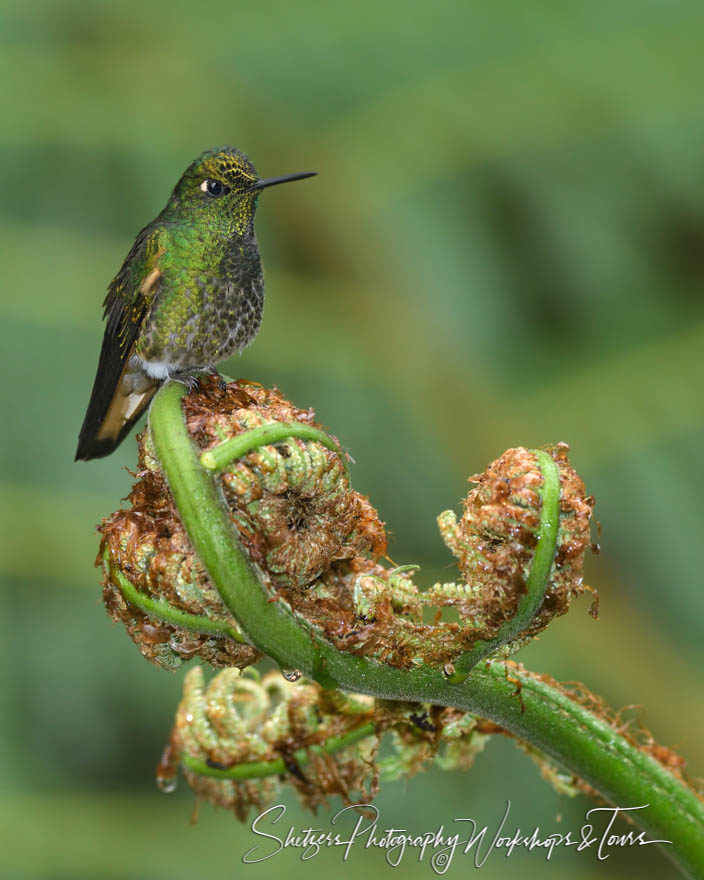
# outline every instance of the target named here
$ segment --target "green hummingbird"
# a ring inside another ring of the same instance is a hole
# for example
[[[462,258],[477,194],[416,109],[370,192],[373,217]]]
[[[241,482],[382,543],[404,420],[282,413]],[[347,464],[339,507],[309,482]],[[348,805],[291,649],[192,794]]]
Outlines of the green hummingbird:
[[[258,197],[265,187],[313,176],[313,171],[260,180],[248,156],[229,146],[204,152],[186,169],[162,212],[140,231],[121,268],[109,286],[104,305],[105,332],[92,393],[79,438],[76,460],[88,460],[110,454],[126,436],[164,380],[174,378],[193,388],[195,371],[214,370],[216,363],[243,349],[256,336],[262,319],[264,291],[263,274],[254,225]]]

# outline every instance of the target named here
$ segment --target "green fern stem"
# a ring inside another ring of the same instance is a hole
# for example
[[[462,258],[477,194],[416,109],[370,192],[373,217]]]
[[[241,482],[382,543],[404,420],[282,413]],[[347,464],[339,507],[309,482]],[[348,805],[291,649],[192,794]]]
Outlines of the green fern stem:
[[[283,758],[266,761],[240,763],[232,767],[221,769],[210,765],[204,761],[184,754],[181,759],[187,768],[199,774],[221,779],[229,779],[241,781],[288,773],[288,768]],[[370,721],[344,734],[331,736],[321,744],[314,744],[305,749],[296,750],[291,756],[299,767],[304,767],[310,762],[313,755],[326,753],[330,754],[348,747],[364,739],[375,735],[375,727]]]

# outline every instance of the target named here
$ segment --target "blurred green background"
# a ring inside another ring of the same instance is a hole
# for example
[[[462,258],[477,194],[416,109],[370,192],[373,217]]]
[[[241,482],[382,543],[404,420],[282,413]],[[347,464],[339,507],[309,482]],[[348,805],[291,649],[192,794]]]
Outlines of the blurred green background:
[[[0,875],[13,878],[181,878],[205,876],[387,876],[381,854],[355,850],[345,865],[337,852],[303,863],[293,851],[257,866],[240,865],[254,835],[229,815],[204,807],[198,825],[188,825],[193,799],[184,785],[169,798],[156,792],[152,777],[179,694],[182,675],[152,670],[101,606],[95,526],[129,491],[134,439],[105,461],[74,464],[73,457],[102,339],[101,301],[138,229],[158,213],[185,166],[203,149],[229,142],[248,152],[263,176],[315,168],[317,179],[267,193],[261,200],[257,228],[268,278],[263,331],[244,355],[225,364],[223,372],[277,385],[301,407],[311,406],[354,454],[354,486],[371,496],[391,530],[393,560],[423,564],[422,583],[454,576],[433,519],[464,496],[467,478],[509,447],[564,440],[597,505],[603,553],[589,563],[588,580],[602,592],[601,621],[590,620],[586,598],[520,656],[528,666],[566,680],[581,680],[616,707],[636,703],[658,741],[681,748],[693,776],[704,773],[701,624],[702,352],[704,345],[704,104],[702,100],[704,5],[695,2],[481,3],[359,1],[350,6],[304,2],[44,2],[0,3],[0,202],[1,514]],[[435,772],[384,787],[377,801],[386,824],[422,831],[461,816],[495,824],[510,798],[512,826],[560,831],[579,827],[591,802],[557,796],[523,755],[504,740],[493,742],[467,775]],[[524,876],[673,876],[671,865],[650,846],[597,863],[592,853],[514,854],[509,865]],[[481,870],[486,879],[502,877],[507,866],[497,854]],[[433,876],[410,855],[401,869],[412,877]],[[291,823],[310,824],[288,795]],[[472,865],[457,859],[447,875],[463,877]]]

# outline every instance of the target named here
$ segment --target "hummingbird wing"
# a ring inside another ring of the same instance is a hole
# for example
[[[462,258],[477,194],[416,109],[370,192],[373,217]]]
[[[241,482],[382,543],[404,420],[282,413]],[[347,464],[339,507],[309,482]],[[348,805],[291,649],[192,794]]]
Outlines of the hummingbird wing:
[[[160,264],[165,251],[163,229],[147,226],[138,235],[120,270],[109,286],[104,303],[104,317],[106,325],[98,366],[89,404],[79,437],[76,459],[88,460],[107,455],[117,447],[139,417],[155,392],[159,383],[151,380],[130,363],[138,336],[160,286],[161,272]]]

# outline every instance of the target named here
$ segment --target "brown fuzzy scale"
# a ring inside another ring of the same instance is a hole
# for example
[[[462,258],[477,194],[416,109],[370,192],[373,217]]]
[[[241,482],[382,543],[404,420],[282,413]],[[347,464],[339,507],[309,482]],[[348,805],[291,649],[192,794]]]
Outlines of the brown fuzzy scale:
[[[186,779],[198,796],[231,811],[243,821],[252,807],[260,811],[277,797],[280,781],[293,786],[304,806],[313,810],[333,795],[339,795],[347,805],[369,804],[378,791],[380,774],[389,761],[388,757],[379,762],[377,755],[382,734],[391,731],[394,756],[390,757],[392,769],[402,767],[405,775],[417,774],[437,755],[440,766],[449,769],[467,769],[486,738],[476,734],[476,718],[455,708],[380,700],[328,690],[306,678],[292,685],[271,672],[255,683],[222,671],[206,685],[200,668],[194,668],[184,678],[184,692],[167,749],[158,770],[158,778],[172,782],[178,763],[182,763]],[[285,773],[242,782],[210,777],[193,772],[183,760],[184,756],[227,768],[254,761],[284,761]],[[376,734],[332,754],[314,752],[311,748],[370,724]],[[302,752],[307,752],[308,761],[298,761]]]
[[[200,775],[184,768],[184,776],[197,797],[211,803],[216,806],[232,811],[235,817],[241,822],[246,821],[249,809],[254,808],[255,812],[259,813],[268,806],[273,798],[269,793],[267,784],[272,780],[250,780],[241,782],[228,780],[220,780]],[[278,788],[272,786],[273,792]]]
[[[215,759],[227,767],[254,760],[272,760],[283,757],[287,775],[237,782],[202,776],[184,767],[185,777],[198,796],[232,811],[243,822],[252,806],[259,812],[279,797],[279,782],[286,782],[295,789],[303,805],[313,809],[333,794],[340,794],[346,803],[370,803],[378,790],[380,774],[407,777],[423,770],[430,764],[448,770],[468,770],[489,736],[502,735],[511,738],[531,758],[558,793],[574,795],[578,790],[599,801],[600,795],[583,780],[559,767],[552,759],[501,726],[458,709],[398,701],[366,698],[323,689],[320,685],[304,680],[294,686],[283,685],[288,709],[281,736],[268,743],[261,742],[260,750],[242,750],[248,737],[239,737],[231,760],[221,749],[228,739],[217,741],[217,749],[203,745],[216,725],[218,704],[211,691],[220,676],[215,676],[207,692],[185,688],[170,741],[157,775],[172,781],[183,753],[202,760]],[[559,683],[550,677],[531,673],[519,664],[507,660],[507,671],[519,674],[521,681],[531,677],[558,689],[611,726],[615,732],[664,765],[674,775],[694,787],[683,772],[684,760],[671,749],[657,745],[648,731],[641,727],[634,732],[631,723],[607,706],[579,683]],[[311,764],[300,767],[293,753],[354,729],[358,724],[371,721],[377,734],[371,751],[354,746],[332,755],[311,755]],[[395,756],[378,761],[377,754],[382,735],[389,732]],[[262,723],[254,715],[248,725],[251,742],[262,741]],[[305,720],[312,710],[318,721],[314,730]]]
[[[285,446],[259,448],[233,463],[220,477],[223,492],[242,543],[252,559],[268,572],[273,586],[304,588],[311,585],[334,562],[364,555],[381,556],[386,552],[386,534],[376,511],[365,497],[348,488],[343,461],[337,453],[318,445],[306,460],[308,471],[301,474],[288,473],[285,462],[297,451],[303,457],[311,447],[310,442],[292,438]],[[222,391],[214,381],[201,384],[204,391],[186,396],[183,406],[187,427],[201,449],[205,450],[260,424],[275,422],[297,422],[317,428],[321,427],[314,419],[314,411],[296,408],[275,389],[266,389],[254,383],[232,382]]]
[[[390,590],[382,591],[371,618],[363,619],[357,615],[353,602],[353,589],[359,577],[372,577],[383,585],[388,582],[389,570],[367,559],[356,558],[342,563],[333,564],[312,590],[299,594],[287,594],[285,598],[295,614],[306,621],[339,650],[374,658],[379,661],[398,668],[413,668],[415,659],[422,656],[425,662],[437,664],[457,655],[458,645],[469,645],[469,641],[462,638],[461,627],[458,623],[422,624],[421,595],[409,580],[409,587],[416,592],[419,601],[407,604],[404,615],[394,607]]]
[[[384,527],[366,498],[349,489],[340,456],[318,444],[314,444],[320,473],[303,475],[299,486],[271,471],[272,455],[284,462],[286,455],[270,446],[254,451],[233,465],[219,478],[242,544],[252,560],[262,566],[272,588],[307,587],[336,560],[358,557],[362,553],[382,554],[386,548]],[[115,512],[98,526],[103,535],[97,564],[101,564],[104,551],[138,591],[189,613],[234,622],[190,545],[145,431],[139,437],[139,476],[128,498],[132,508]],[[188,428],[197,443],[203,450],[262,422],[295,421],[317,427],[313,412],[294,408],[278,391],[247,383],[230,383],[224,392],[213,379],[201,382],[203,391],[186,396],[183,406]],[[216,667],[250,665],[262,656],[253,648],[228,639],[204,635],[150,619],[125,599],[111,570],[103,575],[103,597],[112,620],[122,621],[143,655],[155,664],[171,669],[196,656]],[[301,452],[307,448],[303,441],[292,440]],[[235,491],[236,485],[246,485],[244,493]]]
[[[615,710],[608,706],[602,698],[595,695],[581,682],[558,682],[551,677],[545,674],[536,677],[559,690],[600,718],[633,745],[656,760],[674,776],[688,786],[704,802],[704,786],[701,780],[693,780],[684,771],[686,760],[672,748],[658,744],[640,718],[623,719],[627,711],[641,708],[637,706],[626,706],[619,710]],[[523,674],[529,674],[524,668],[520,667]]]
[[[282,446],[259,449],[235,463],[219,478],[235,525],[248,555],[262,567],[266,588],[339,649],[369,656],[402,669],[423,663],[446,664],[479,639],[490,639],[514,612],[525,587],[536,544],[542,477],[535,454],[521,448],[509,450],[473,481],[460,521],[445,513],[440,530],[458,561],[465,585],[439,585],[423,595],[405,573],[392,573],[374,560],[386,550],[384,528],[367,499],[348,489],[340,456],[318,445],[292,439]],[[364,719],[373,720],[377,733],[393,730],[405,772],[416,772],[448,740],[448,766],[468,766],[487,734],[506,733],[501,727],[452,709],[379,701],[369,710],[345,709],[346,696],[312,684],[295,686],[282,733],[259,751],[229,753],[227,736],[204,750],[187,733],[198,722],[183,708],[157,775],[170,783],[184,751],[222,764],[282,756],[288,769],[287,778],[306,805],[313,808],[335,793],[349,803],[370,800],[378,788],[378,769],[373,754],[362,758],[354,747],[332,755],[313,755],[305,768],[298,767],[293,753],[352,729]],[[172,668],[195,654],[213,666],[245,667],[261,657],[255,649],[229,639],[202,635],[148,617],[124,599],[110,566],[117,566],[137,590],[182,610],[235,624],[192,550],[145,432],[140,438],[139,476],[129,496],[131,507],[103,520],[99,565],[106,550],[110,561],[103,580],[105,605],[114,620],[121,620],[147,660]],[[223,392],[214,381],[203,381],[202,391],[184,398],[184,414],[194,441],[204,450],[261,422],[296,421],[315,426],[313,411],[296,409],[277,392],[244,382],[230,383]],[[589,522],[594,502],[567,461],[565,443],[549,450],[561,470],[560,521],[556,553],[545,601],[521,640],[539,631],[555,616],[565,612],[572,597],[581,593],[583,556],[590,543]],[[250,808],[263,809],[278,789],[273,778],[240,782],[214,779],[185,770],[189,782],[199,796],[232,810],[243,820]],[[584,689],[541,677],[592,711],[682,779],[684,761],[673,750],[657,745],[647,731],[632,734],[627,723]],[[422,624],[423,610],[427,605],[456,607],[463,623]],[[544,756],[530,753],[557,786],[589,789],[583,781],[564,779]],[[285,466],[296,455],[305,468],[296,474]],[[211,707],[212,730],[223,721]],[[263,717],[253,730],[263,730],[269,722]]]
[[[316,443],[292,438],[282,445],[260,447],[228,466],[218,479],[243,548],[262,571],[266,588],[306,624],[339,649],[407,670],[423,663],[446,665],[481,640],[491,639],[514,612],[525,587],[536,545],[542,477],[535,454],[520,448],[510,450],[475,478],[459,523],[450,512],[440,518],[444,539],[457,558],[465,585],[442,585],[422,594],[406,574],[394,574],[374,561],[387,549],[383,525],[368,500],[349,488],[340,455]],[[140,436],[140,478],[130,494],[132,509],[119,511],[102,523],[102,546],[137,589],[190,613],[232,620],[192,550],[150,446],[148,431]],[[276,390],[241,381],[220,388],[215,380],[204,379],[200,390],[182,399],[187,428],[201,450],[209,449],[229,438],[266,422],[296,422],[317,427],[312,410],[297,409]],[[561,511],[557,552],[545,601],[530,626],[507,647],[509,651],[567,609],[571,598],[584,590],[581,571],[594,499],[585,498],[583,483],[567,462],[564,443],[550,450],[560,467]],[[246,666],[260,657],[256,650],[225,639],[206,637],[149,621],[124,599],[110,573],[105,578],[105,600],[113,619],[122,619],[144,655],[156,664],[173,666],[194,654],[216,666]],[[434,624],[423,624],[423,607],[455,606],[462,622],[442,621],[440,613]]]
[[[282,760],[286,769],[285,778],[295,789],[304,805],[313,810],[331,795],[340,795],[346,804],[366,803],[375,795],[378,788],[378,774],[374,759],[376,748],[373,744],[367,759],[362,759],[356,745],[333,755],[308,752],[309,762],[300,765],[295,754],[323,743],[329,738],[353,732],[358,726],[374,719],[373,701],[353,701],[338,692],[333,696],[315,683],[304,680],[294,685],[281,680],[277,673],[270,673],[250,688],[260,691],[260,701],[253,700],[253,690],[236,691],[237,678],[227,690],[219,691],[217,677],[205,688],[201,671],[192,669],[184,683],[184,697],[180,705],[170,740],[166,765],[167,778],[172,778],[173,763],[184,754],[226,767],[248,762]],[[189,784],[199,796],[233,812],[242,821],[251,807],[260,811],[272,801],[278,791],[279,779],[275,776],[243,781],[212,778],[195,773],[185,765],[184,772]],[[266,706],[266,718],[254,708],[261,702]],[[239,728],[227,729],[236,716]],[[160,766],[160,777],[164,778],[164,771]]]
[[[704,801],[704,790],[701,780],[692,780],[684,771],[686,760],[672,748],[657,744],[650,731],[637,719],[627,719],[623,717],[627,711],[638,707],[628,706],[616,711],[580,682],[560,682],[548,675],[530,672],[521,664],[510,660],[506,662],[508,675],[509,670],[518,674],[521,679],[531,678],[544,683],[566,695],[569,699],[582,706],[612,728],[615,734],[623,737],[642,752],[648,754]],[[546,778],[556,785],[556,766],[550,758],[522,741],[511,732],[493,722],[477,718],[477,731],[486,735],[500,734],[516,741],[538,765]],[[568,785],[594,799],[603,800],[600,794],[587,783],[575,775],[565,774],[571,778]]]
[[[366,559],[355,559],[331,566],[311,592],[286,598],[293,610],[340,650],[372,657],[397,668],[411,668],[420,661],[436,666],[451,662],[462,651],[470,650],[479,640],[490,640],[515,612],[525,587],[533,557],[540,514],[542,477],[535,454],[521,448],[508,450],[482,474],[469,478],[478,484],[466,497],[463,516],[457,524],[443,527],[444,538],[456,556],[464,582],[473,585],[470,591],[459,590],[454,594],[435,589],[425,598],[408,579],[404,595],[405,605],[399,608],[389,581],[390,572]],[[552,618],[567,612],[571,599],[583,593],[582,572],[584,553],[590,545],[589,523],[594,501],[586,497],[582,481],[566,460],[567,445],[559,444],[549,450],[559,465],[561,486],[560,507],[561,512],[556,555],[545,600],[530,625],[519,637],[521,642],[545,628]],[[381,585],[372,615],[359,619],[352,601],[354,587],[364,575]],[[462,623],[439,621],[432,625],[422,623],[422,605],[457,607]]]
[[[132,508],[118,511],[103,520],[98,530],[103,534],[96,565],[101,565],[106,549],[113,565],[117,566],[137,590],[152,598],[165,600],[174,607],[192,614],[223,620],[232,619],[220,597],[211,585],[202,566],[194,554],[161,474],[145,468],[143,445],[140,441],[139,477],[128,497]],[[256,661],[262,655],[253,648],[226,638],[218,638],[152,619],[126,600],[112,571],[108,568],[103,577],[103,598],[107,611],[115,622],[121,621],[145,658],[156,665],[173,669],[192,657],[198,657],[215,667],[246,666]],[[197,594],[190,585],[197,585]]]
[[[475,631],[476,638],[487,639],[494,637],[503,624],[512,617],[525,590],[536,545],[541,503],[539,491],[543,483],[535,453],[520,447],[508,450],[488,467],[487,472],[468,478],[477,486],[469,492],[464,504],[464,512],[453,535],[445,537],[456,557],[464,581],[477,586],[468,600],[453,602],[462,616],[481,624]],[[590,546],[590,519],[595,500],[586,497],[584,483],[567,461],[567,445],[563,443],[547,449],[559,466],[560,484],[560,521],[555,559],[546,596],[539,611],[523,636],[532,636],[544,629],[553,618],[566,612],[573,597],[581,595],[584,590],[582,575],[585,550]]]
[[[311,753],[311,761],[303,768],[298,768],[293,758],[287,758],[290,765],[286,780],[296,791],[303,806],[314,811],[321,805],[327,806],[329,796],[339,795],[347,806],[369,804],[377,793],[379,788],[376,764],[360,760],[356,755],[347,758],[343,752],[334,756],[325,754],[321,755]],[[184,775],[189,785],[197,796],[217,806],[231,811],[239,821],[245,822],[252,807],[257,814],[270,805],[277,791],[275,786],[269,787],[270,779],[244,781],[222,780],[198,774],[184,767]]]

